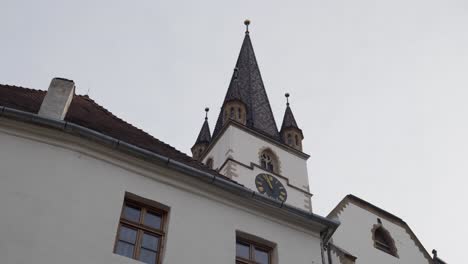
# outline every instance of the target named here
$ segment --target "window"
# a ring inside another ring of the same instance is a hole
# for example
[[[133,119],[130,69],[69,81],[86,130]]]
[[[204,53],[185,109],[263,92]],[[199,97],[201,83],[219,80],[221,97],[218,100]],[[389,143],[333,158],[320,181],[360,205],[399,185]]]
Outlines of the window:
[[[236,242],[236,264],[246,263],[251,264],[272,264],[271,260],[272,256],[271,257],[272,248],[250,241],[241,239],[238,238]]]
[[[295,142],[296,146],[299,146],[300,145],[299,140],[299,138],[297,134],[295,136]]]
[[[136,202],[126,199],[123,206],[120,218],[114,250],[114,253],[134,259],[136,259],[148,264],[160,264],[161,252],[165,235],[164,227],[166,226],[167,212],[158,208],[150,207],[144,204]]]
[[[396,257],[398,257],[397,252],[397,250],[393,239],[388,231],[383,227],[380,219],[378,219],[378,224],[374,225],[373,232],[374,247],[378,249]]]
[[[208,158],[206,162],[206,164],[211,170],[213,167],[213,159],[212,158]]]
[[[293,141],[292,136],[289,132],[287,135],[287,144],[289,145],[293,145]]]
[[[278,161],[276,157],[271,150],[267,149],[267,150],[262,151],[260,155],[260,166],[265,170],[271,172],[278,173]]]
[[[242,112],[240,106],[238,109],[238,121],[241,121],[242,119],[242,113],[241,115]]]
[[[375,231],[375,243],[377,247],[378,248],[384,251],[391,252],[391,248],[390,244],[387,240],[386,236],[384,234],[382,229],[380,228]]]
[[[230,110],[230,118],[233,119],[235,118],[235,112],[234,107],[231,107]]]

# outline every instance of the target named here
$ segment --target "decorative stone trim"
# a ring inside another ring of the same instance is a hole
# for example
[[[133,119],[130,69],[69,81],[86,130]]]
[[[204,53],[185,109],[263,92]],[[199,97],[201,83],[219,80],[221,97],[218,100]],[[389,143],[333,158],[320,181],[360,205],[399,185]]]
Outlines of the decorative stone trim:
[[[230,157],[227,161],[226,165],[223,171],[223,174],[227,177],[231,179],[239,177],[240,176],[236,173],[237,171],[237,164],[231,161],[232,157]]]
[[[355,264],[357,257],[356,257],[335,245],[331,243],[329,243],[328,246],[328,250],[329,250],[337,256],[338,256],[339,260],[340,260],[340,264]]]
[[[258,164],[251,163],[250,166],[235,160],[231,157],[227,157],[229,158],[220,166],[219,171],[224,171],[225,167],[228,166],[229,163],[234,163],[238,165],[242,166],[251,170],[253,170],[255,166],[256,167],[260,169],[264,169],[257,165]],[[273,172],[267,172],[277,177],[285,180],[287,184],[287,186],[293,189],[295,189],[310,196],[311,198],[313,195],[313,194],[296,186],[292,185],[289,183],[289,179],[281,175],[277,174]]]

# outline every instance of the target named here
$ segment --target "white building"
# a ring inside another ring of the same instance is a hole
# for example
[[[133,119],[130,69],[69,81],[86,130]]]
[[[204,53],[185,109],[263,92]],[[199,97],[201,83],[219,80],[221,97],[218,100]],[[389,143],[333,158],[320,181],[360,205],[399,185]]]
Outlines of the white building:
[[[0,84],[0,263],[10,264],[43,263],[173,263],[308,263],[443,263],[432,260],[409,228],[371,206],[363,207],[348,196],[327,218],[313,214],[306,165],[308,155],[302,151],[303,133],[295,121],[291,108],[287,105],[281,129],[277,128],[260,74],[249,35],[247,31],[225,100],[212,135],[206,120],[192,149],[193,159],[118,118],[86,96],[76,95],[73,81],[54,78],[47,92]],[[385,238],[371,240],[375,230],[385,230]],[[381,252],[389,243],[398,253]],[[363,236],[356,236],[356,231],[362,231]]]

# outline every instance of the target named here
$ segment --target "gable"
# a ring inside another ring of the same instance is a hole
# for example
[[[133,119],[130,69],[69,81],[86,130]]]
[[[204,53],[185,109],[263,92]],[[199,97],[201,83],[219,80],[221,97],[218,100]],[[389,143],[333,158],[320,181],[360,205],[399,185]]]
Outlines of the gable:
[[[432,263],[432,259],[427,251],[411,229],[402,219],[368,202],[353,195],[347,195],[330,213],[327,217],[330,218],[337,218],[343,223],[337,233],[340,233],[340,229],[351,229],[364,224],[369,229],[365,236],[372,236],[372,229],[378,224],[379,218],[385,228],[389,229],[391,235],[394,236],[397,248],[402,246],[406,247],[410,244],[403,241],[412,242],[423,257],[428,263]],[[355,221],[350,221],[351,217],[355,219]],[[393,233],[398,231],[398,235]],[[346,245],[338,244],[342,247]],[[358,259],[361,256],[357,255]]]

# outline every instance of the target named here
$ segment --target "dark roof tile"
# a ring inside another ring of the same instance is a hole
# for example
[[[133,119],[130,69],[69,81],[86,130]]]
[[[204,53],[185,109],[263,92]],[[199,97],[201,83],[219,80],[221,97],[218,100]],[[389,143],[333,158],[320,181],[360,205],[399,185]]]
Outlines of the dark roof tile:
[[[184,163],[192,167],[206,171],[219,177],[228,178],[214,171],[171,146],[161,141],[140,129],[115,116],[109,111],[95,102],[86,95],[74,95],[73,99],[68,112],[65,118],[66,121],[88,128],[106,135],[139,147]],[[0,106],[3,106],[31,113],[38,113],[42,102],[47,91],[30,89],[16,86],[4,85],[0,85]]]
[[[223,115],[225,103],[231,100],[237,99],[244,103],[246,107],[247,115],[246,126],[280,142],[280,137],[267,95],[263,83],[250,38],[249,34],[246,34],[242,45],[236,65],[236,69],[233,74],[230,84],[213,133],[213,137],[217,136],[221,130],[223,125]]]

